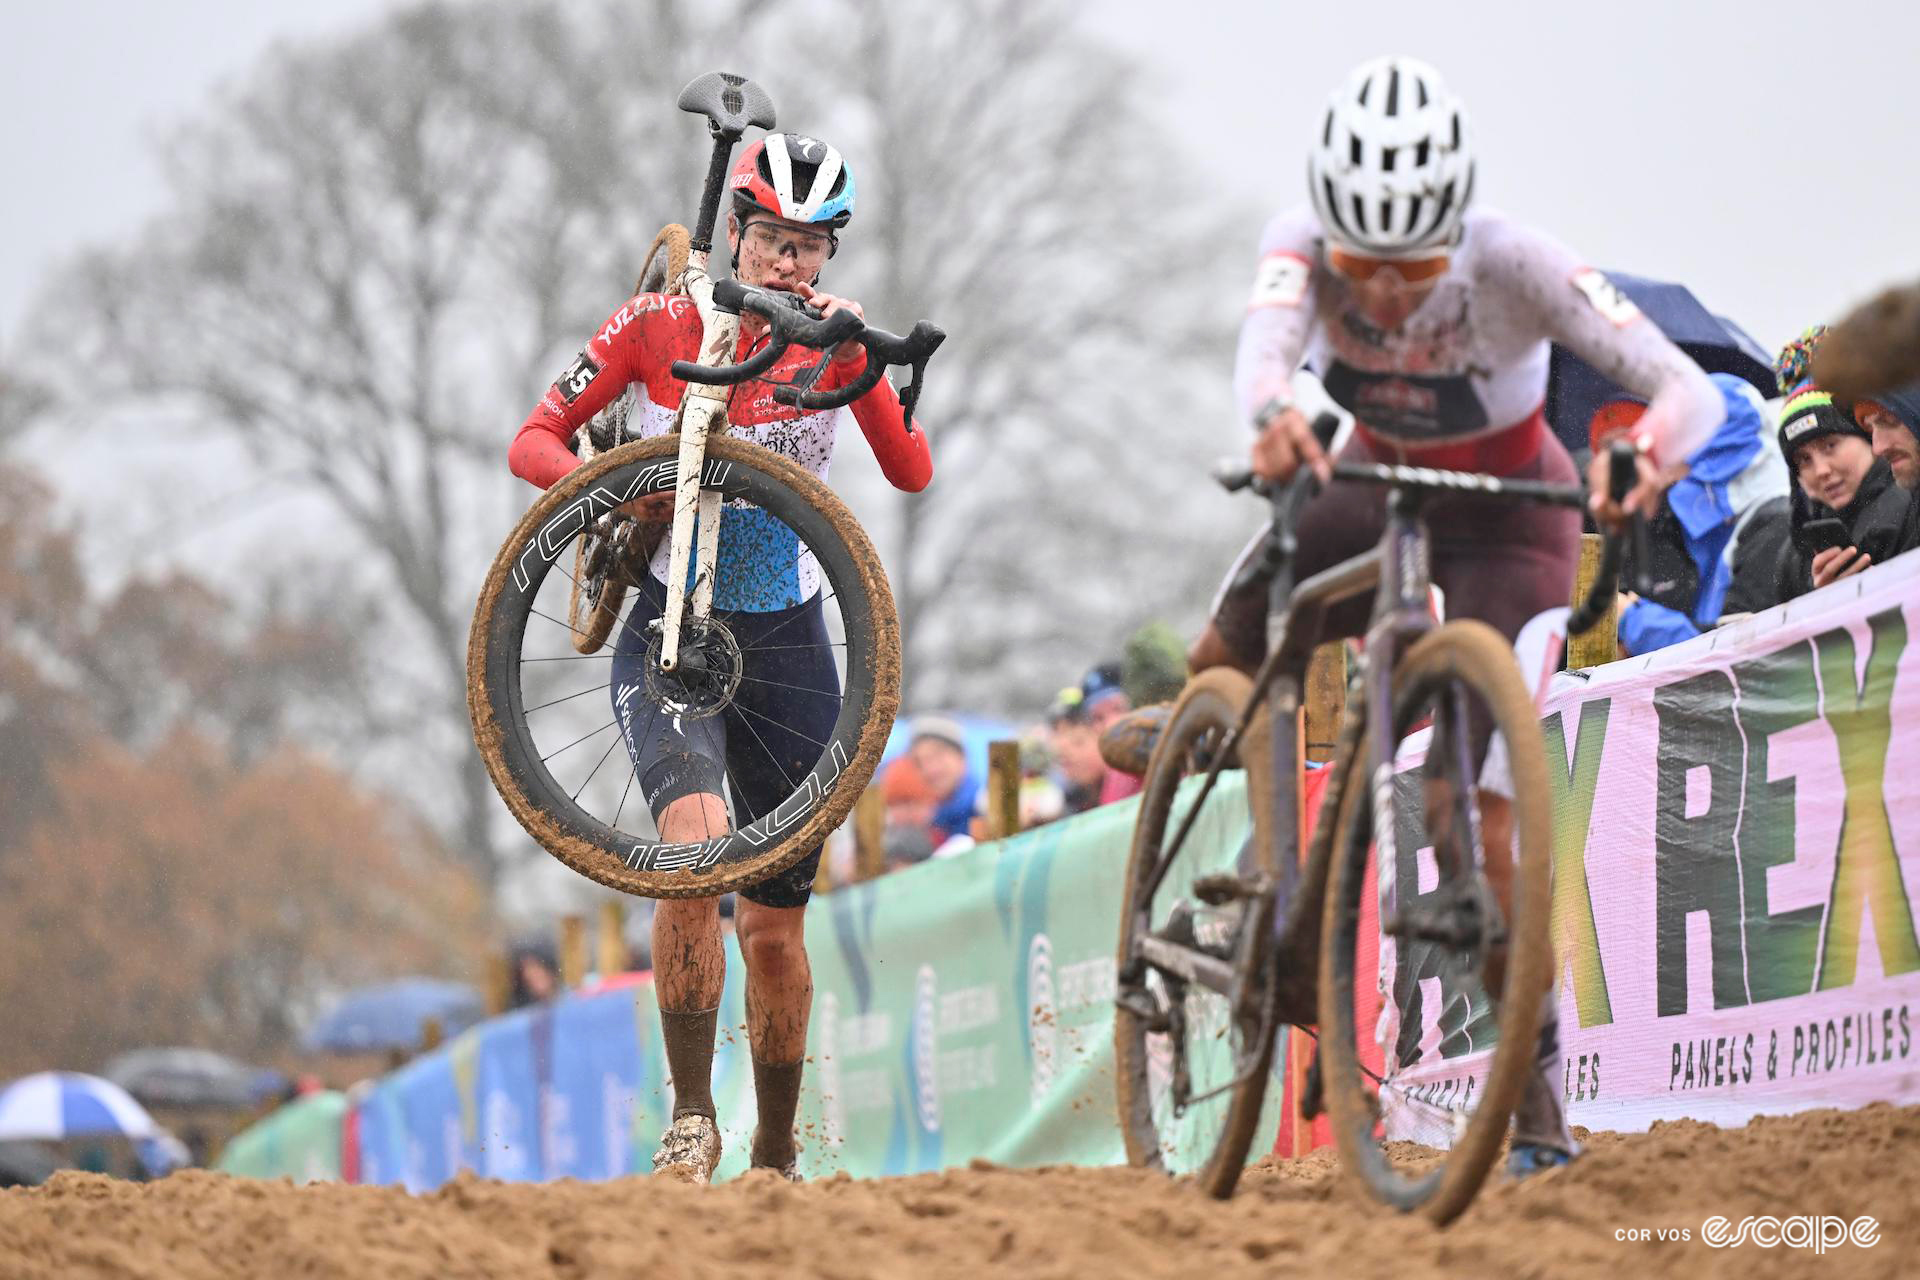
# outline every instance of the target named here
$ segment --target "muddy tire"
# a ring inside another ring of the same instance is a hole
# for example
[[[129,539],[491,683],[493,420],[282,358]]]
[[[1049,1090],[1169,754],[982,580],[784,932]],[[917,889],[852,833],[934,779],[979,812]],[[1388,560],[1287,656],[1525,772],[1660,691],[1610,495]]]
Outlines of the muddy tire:
[[[1251,981],[1238,1012],[1227,1008],[1229,1065],[1214,1062],[1204,1086],[1220,1086],[1240,1068],[1252,1070],[1242,1085],[1189,1109],[1190,1125],[1173,1117],[1155,1061],[1175,1051],[1168,1034],[1151,1030],[1145,1018],[1122,1002],[1116,1006],[1114,1035],[1118,1116],[1129,1161],[1136,1166],[1167,1170],[1174,1155],[1191,1167],[1197,1184],[1211,1197],[1229,1196],[1245,1165],[1262,1113],[1274,1043],[1271,1033],[1246,1043],[1248,1025],[1271,1022],[1272,985],[1268,958],[1272,937],[1273,897],[1268,895],[1237,905],[1242,914],[1232,931],[1236,971]],[[1163,918],[1188,900],[1181,885],[1196,873],[1220,868],[1187,866],[1183,874],[1170,866],[1157,890],[1149,897],[1150,881],[1180,827],[1212,759],[1210,752],[1238,722],[1251,694],[1251,681],[1236,669],[1214,668],[1195,675],[1175,704],[1153,752],[1146,774],[1127,868],[1118,960],[1123,988],[1131,984],[1163,1008],[1170,1003],[1164,981],[1134,963],[1137,936],[1163,926]],[[1239,872],[1275,875],[1276,846],[1266,831],[1258,831],[1248,852],[1254,862]],[[1243,830],[1249,816],[1246,800],[1214,794],[1205,803],[1212,809],[1232,809]],[[1229,820],[1204,810],[1194,824]],[[1255,720],[1251,732],[1264,732],[1267,721],[1263,715]],[[1249,787],[1271,781],[1248,777]],[[1176,860],[1187,855],[1185,846],[1173,853]]]
[[[1505,944],[1487,949],[1477,977],[1496,1010],[1498,1037],[1476,1110],[1452,1113],[1455,1123],[1465,1122],[1437,1167],[1411,1177],[1391,1166],[1378,1135],[1378,1089],[1357,1056],[1355,986],[1377,982],[1376,971],[1360,972],[1362,902],[1367,866],[1373,859],[1373,789],[1367,776],[1371,736],[1390,727],[1369,724],[1366,738],[1337,764],[1341,799],[1324,908],[1319,974],[1320,1058],[1326,1102],[1344,1169],[1386,1204],[1445,1223],[1466,1209],[1495,1161],[1536,1056],[1543,997],[1553,981],[1550,935],[1551,805],[1542,737],[1534,705],[1515,665],[1510,646],[1497,632],[1477,621],[1457,621],[1439,628],[1410,647],[1394,672],[1394,740],[1397,745],[1429,704],[1457,689],[1480,701],[1508,743],[1513,785],[1513,823],[1518,859],[1482,850],[1476,864],[1504,919]],[[1479,781],[1447,752],[1447,795]]]
[[[681,224],[667,224],[656,236],[643,260],[644,266],[635,288],[635,293],[683,293],[683,279],[690,257],[690,233]]]
[[[750,442],[719,436],[709,439],[703,486],[758,507],[790,528],[818,560],[825,597],[837,601],[845,651],[840,711],[829,739],[787,800],[743,827],[699,844],[667,844],[586,811],[548,769],[527,723],[521,657],[531,618],[545,629],[559,622],[534,604],[542,584],[592,521],[622,502],[674,488],[679,440],[671,436],[626,443],[583,464],[539,497],[504,543],[484,583],[469,635],[468,699],[475,739],[490,776],[509,809],[536,842],[573,870],[623,892],[658,898],[710,896],[747,887],[793,866],[841,824],[872,777],[897,712],[900,671],[898,627],[893,598],[875,550],[851,513],[824,483],[789,460]]]

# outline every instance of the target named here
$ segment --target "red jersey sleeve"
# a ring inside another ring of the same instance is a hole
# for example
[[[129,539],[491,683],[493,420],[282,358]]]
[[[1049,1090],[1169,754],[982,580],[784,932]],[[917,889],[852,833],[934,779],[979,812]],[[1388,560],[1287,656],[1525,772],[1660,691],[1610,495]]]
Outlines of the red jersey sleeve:
[[[655,323],[670,315],[659,295],[638,295],[606,321],[556,381],[521,426],[509,449],[509,465],[514,474],[546,489],[580,464],[571,447],[573,434],[642,374]]]
[[[933,468],[927,439],[917,422],[905,424],[900,399],[888,380],[884,377],[866,394],[851,405],[856,420],[875,455],[887,480],[897,488],[909,492],[921,492],[931,480]],[[863,350],[855,360],[831,362],[825,380],[830,387],[847,386],[865,372],[867,356]]]

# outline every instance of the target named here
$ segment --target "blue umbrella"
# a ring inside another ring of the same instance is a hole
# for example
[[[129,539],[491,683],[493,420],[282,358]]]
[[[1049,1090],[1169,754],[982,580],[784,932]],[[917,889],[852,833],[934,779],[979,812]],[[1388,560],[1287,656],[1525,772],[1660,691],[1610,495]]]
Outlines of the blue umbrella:
[[[303,1040],[307,1050],[320,1052],[353,1053],[415,1049],[421,1044],[423,1022],[431,1017],[439,1020],[443,1033],[450,1036],[480,1020],[485,1012],[480,993],[470,985],[442,980],[414,977],[359,988],[346,994],[332,1009],[309,1028]]]
[[[1777,394],[1772,359],[1735,321],[1711,313],[1686,286],[1609,271],[1605,275],[1678,347],[1709,373],[1726,373],[1743,379],[1769,399]],[[1587,449],[1589,424],[1596,409],[1609,400],[1632,395],[1557,344],[1552,347],[1545,416],[1569,452]]]
[[[44,1072],[17,1079],[0,1090],[0,1141],[22,1140],[64,1140],[70,1138],[121,1135],[135,1139],[151,1138],[162,1132],[145,1109],[117,1084],[91,1075],[68,1072]]]

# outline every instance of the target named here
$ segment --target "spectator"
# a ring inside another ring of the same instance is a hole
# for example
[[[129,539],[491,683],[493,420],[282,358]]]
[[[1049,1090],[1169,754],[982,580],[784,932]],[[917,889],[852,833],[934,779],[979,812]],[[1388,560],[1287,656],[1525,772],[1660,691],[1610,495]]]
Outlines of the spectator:
[[[1897,484],[1910,496],[1906,523],[1895,550],[1896,554],[1920,547],[1920,383],[1914,383],[1892,392],[1881,393],[1856,402],[1853,409],[1856,422],[1870,433],[1874,455],[1888,463]]]
[[[1094,727],[1087,707],[1085,691],[1081,686],[1071,686],[1061,691],[1047,714],[1049,741],[1063,784],[1063,810],[1066,816],[1086,811],[1101,803],[1101,791],[1109,770],[1099,751],[1099,733]]]
[[[935,800],[935,807],[928,825],[936,847],[952,836],[967,833],[981,782],[970,768],[966,753],[964,731],[956,721],[946,716],[925,715],[914,718],[908,754],[923,777]]]
[[[1874,457],[1869,436],[1822,391],[1808,384],[1786,401],[1778,438],[1793,473],[1791,545],[1779,565],[1778,598],[1787,600],[1856,573],[1895,554],[1907,524],[1910,496],[1895,483],[1889,463]],[[1845,528],[1845,543],[1827,545],[1815,536],[1813,521],[1837,519]]]
[[[883,837],[885,869],[890,873],[928,860],[934,855],[935,847],[928,828],[923,825],[888,826]]]
[[[557,955],[552,943],[543,938],[528,938],[515,943],[510,951],[512,985],[509,1007],[516,1008],[549,1001],[561,994],[561,985]]]
[[[910,752],[897,757],[882,771],[881,788],[886,810],[886,830],[917,829],[924,831],[930,828],[938,805],[938,798]]]
[[[1106,663],[1095,666],[1087,673],[1080,686],[1089,724],[1093,732],[1095,757],[1100,757],[1099,741],[1109,728],[1133,710],[1134,702],[1122,682],[1122,669],[1119,663]],[[1102,777],[1096,803],[1102,805],[1115,802],[1136,794],[1142,789],[1143,782],[1141,776],[1111,769],[1101,757]]]
[[[1826,328],[1816,325],[1784,347],[1775,370],[1787,399],[1781,410],[1778,443],[1792,473],[1791,512],[1791,545],[1779,564],[1778,599],[1787,601],[1896,555],[1908,523],[1909,495],[1895,483],[1889,463],[1874,456],[1871,436],[1829,393],[1807,379],[1807,371]],[[1839,521],[1843,540],[1822,538],[1816,521]]]
[[[1631,597],[1619,620],[1620,645],[1625,654],[1644,654],[1684,640],[1714,626],[1723,612],[1737,571],[1757,577],[1770,589],[1779,550],[1786,542],[1788,478],[1781,456],[1773,446],[1762,400],[1745,381],[1727,374],[1712,374],[1727,413],[1712,437],[1686,458],[1664,469],[1659,505],[1648,520],[1646,578],[1651,580],[1645,598]],[[1625,399],[1608,402],[1595,414],[1589,430],[1593,451],[1604,451],[1610,437],[1629,431],[1646,406],[1644,401]],[[1637,581],[1642,567],[1629,562],[1622,571],[1622,581]],[[1770,561],[1746,553],[1769,543],[1775,551]]]

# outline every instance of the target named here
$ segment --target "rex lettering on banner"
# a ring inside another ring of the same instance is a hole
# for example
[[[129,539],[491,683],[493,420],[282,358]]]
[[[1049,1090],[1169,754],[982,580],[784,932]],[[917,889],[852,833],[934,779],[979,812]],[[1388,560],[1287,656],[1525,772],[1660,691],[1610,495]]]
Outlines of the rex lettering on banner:
[[[1556,827],[1553,927],[1559,964],[1564,1093],[1572,1123],[1628,1131],[1682,1116],[1737,1125],[1758,1114],[1920,1099],[1920,1047],[1913,1042],[1920,1001],[1920,701],[1920,560],[1910,555],[1736,625],[1645,657],[1556,678],[1542,709]],[[1420,1047],[1403,1079],[1411,1090],[1484,1075],[1491,1028],[1441,1025],[1425,1010],[1419,987],[1383,948],[1383,984],[1398,1007],[1383,1020],[1389,1047]],[[1393,1119],[1392,1136],[1437,1140],[1409,1108]]]

